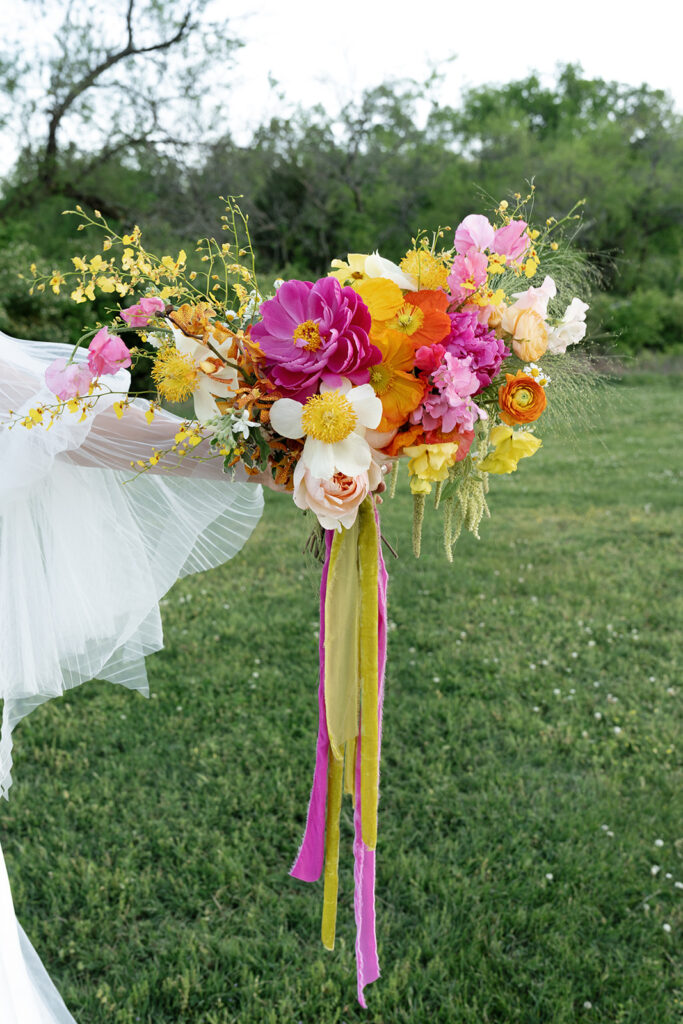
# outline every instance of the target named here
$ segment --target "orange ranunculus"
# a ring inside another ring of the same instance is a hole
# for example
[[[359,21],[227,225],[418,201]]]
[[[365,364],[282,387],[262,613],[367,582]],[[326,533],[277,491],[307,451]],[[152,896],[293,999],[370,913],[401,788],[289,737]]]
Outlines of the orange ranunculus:
[[[506,424],[511,425],[536,421],[546,407],[546,397],[544,389],[535,379],[520,370],[514,376],[506,373],[506,384],[499,388],[500,417]]]
[[[397,428],[407,420],[410,413],[420,404],[427,386],[412,374],[415,363],[414,349],[410,341],[392,331],[375,330],[372,334],[372,339],[382,353],[382,361],[370,368],[370,382],[382,403],[383,415],[377,430],[384,431]]]

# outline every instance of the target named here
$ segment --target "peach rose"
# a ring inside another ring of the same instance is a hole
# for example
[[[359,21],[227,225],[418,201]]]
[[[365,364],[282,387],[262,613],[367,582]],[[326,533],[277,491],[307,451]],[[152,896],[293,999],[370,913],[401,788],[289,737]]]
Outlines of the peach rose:
[[[517,303],[505,309],[501,319],[501,328],[506,334],[510,335],[514,352],[522,360],[526,362],[536,360],[544,354],[548,346],[548,329],[541,315],[533,309],[527,308],[520,308]]]
[[[500,418],[508,425],[533,422],[539,417],[546,407],[546,397],[544,389],[534,378],[520,370],[514,376],[506,373],[506,384],[499,388]]]
[[[350,528],[355,521],[359,507],[365,497],[379,486],[383,478],[381,469],[377,463],[372,461],[367,471],[352,477],[337,472],[330,480],[313,477],[301,459],[297,464],[293,479],[294,484],[293,499],[298,508],[313,511],[324,529],[341,531],[342,527]]]

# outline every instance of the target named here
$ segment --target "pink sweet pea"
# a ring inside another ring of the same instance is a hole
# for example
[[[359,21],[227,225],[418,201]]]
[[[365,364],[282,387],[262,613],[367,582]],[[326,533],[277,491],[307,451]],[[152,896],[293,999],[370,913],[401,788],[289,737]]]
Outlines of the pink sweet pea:
[[[150,321],[156,314],[161,313],[165,310],[165,304],[162,299],[154,296],[142,298],[139,303],[121,311],[120,316],[130,327],[146,327]]]
[[[126,345],[118,336],[110,335],[107,328],[103,327],[93,338],[90,344],[88,354],[88,365],[93,375],[98,376],[105,374],[114,374],[120,369],[131,365],[131,355]]]
[[[67,359],[63,357],[56,360],[48,366],[45,375],[45,381],[48,388],[63,402],[87,393],[93,378],[93,374],[87,365],[74,363],[67,365]]]
[[[459,255],[455,257],[453,265],[447,283],[454,301],[463,302],[487,280],[488,257],[483,253],[471,249],[467,256]]]
[[[482,215],[474,214],[466,217],[458,226],[455,233],[455,247],[458,254],[467,256],[472,248],[479,251],[493,248],[494,236],[494,229],[486,217]]]
[[[515,220],[494,232],[493,250],[500,255],[505,255],[516,261],[525,253],[530,244],[530,239],[525,233],[528,224],[522,220]]]

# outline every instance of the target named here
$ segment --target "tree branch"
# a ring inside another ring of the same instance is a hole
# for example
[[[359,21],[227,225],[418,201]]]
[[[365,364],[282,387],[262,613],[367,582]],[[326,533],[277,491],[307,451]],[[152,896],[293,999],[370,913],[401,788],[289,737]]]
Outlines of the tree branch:
[[[171,37],[158,43],[144,47],[135,47],[133,40],[133,27],[132,20],[135,0],[130,0],[126,17],[128,33],[128,40],[126,45],[103,60],[72,86],[64,99],[53,107],[50,118],[41,179],[48,188],[53,184],[57,152],[57,134],[60,123],[74,102],[108,70],[128,57],[164,51],[179,43],[184,37],[190,25],[192,7],[188,7],[176,33]]]

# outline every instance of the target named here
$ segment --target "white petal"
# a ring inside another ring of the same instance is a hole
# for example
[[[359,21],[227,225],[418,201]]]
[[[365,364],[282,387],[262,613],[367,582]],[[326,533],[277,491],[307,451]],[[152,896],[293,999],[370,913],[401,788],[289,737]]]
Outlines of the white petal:
[[[208,390],[200,387],[193,395],[195,415],[200,422],[203,423],[221,414],[215,401]]]
[[[308,437],[305,443],[301,458],[301,460],[310,471],[311,475],[318,478],[327,480],[331,479],[335,471],[335,462],[333,451],[339,445],[333,445]]]
[[[376,428],[380,423],[382,416],[382,404],[371,385],[365,384],[351,389],[346,396],[357,415],[359,422],[363,427]]]
[[[197,363],[201,361],[211,354],[207,348],[195,340],[186,336],[176,327],[168,321],[167,322],[171,327],[175,347],[184,355],[188,355]]]
[[[378,252],[376,252],[366,258],[364,270],[368,277],[375,278],[385,278],[394,282],[404,291],[417,291],[417,282],[415,278],[410,275],[405,274],[396,264],[389,260],[380,256]]]
[[[207,375],[201,374],[200,379],[199,388],[203,390],[207,390],[216,396],[222,398],[233,397],[237,389],[236,380],[226,382],[221,372],[220,377],[212,375]]]
[[[284,398],[276,401],[271,408],[270,419],[273,429],[281,436],[294,439],[302,437],[304,433],[302,425],[302,404],[292,399]]]
[[[348,476],[354,477],[367,470],[372,460],[372,454],[369,445],[359,434],[353,433],[342,441],[330,446],[333,450],[333,459],[336,470]]]

